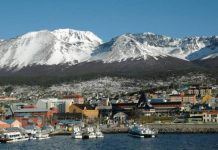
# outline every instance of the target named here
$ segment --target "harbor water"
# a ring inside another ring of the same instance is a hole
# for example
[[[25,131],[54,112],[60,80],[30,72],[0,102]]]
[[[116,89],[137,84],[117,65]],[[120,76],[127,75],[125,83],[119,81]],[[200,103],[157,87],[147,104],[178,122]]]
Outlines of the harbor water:
[[[128,134],[106,134],[104,138],[83,140],[81,139],[72,139],[71,136],[54,136],[49,139],[43,140],[35,140],[16,143],[0,144],[0,150],[112,150],[110,149],[117,150],[218,150],[218,134],[159,134],[157,138],[136,138],[128,136]]]

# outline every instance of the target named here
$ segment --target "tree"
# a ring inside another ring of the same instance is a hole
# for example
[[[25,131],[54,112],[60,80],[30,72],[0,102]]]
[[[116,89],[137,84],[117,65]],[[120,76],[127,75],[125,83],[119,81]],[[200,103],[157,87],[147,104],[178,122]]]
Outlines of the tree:
[[[4,91],[5,92],[10,95],[13,90],[13,87],[9,86],[5,88]]]
[[[203,103],[205,103],[212,99],[212,96],[208,95],[205,95],[203,98]]]

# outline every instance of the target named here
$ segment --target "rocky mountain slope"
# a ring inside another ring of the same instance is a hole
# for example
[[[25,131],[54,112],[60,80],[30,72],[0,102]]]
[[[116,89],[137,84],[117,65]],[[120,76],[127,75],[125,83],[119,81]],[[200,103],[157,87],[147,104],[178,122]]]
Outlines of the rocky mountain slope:
[[[49,31],[45,31],[31,32],[13,39],[2,41],[0,43],[0,68],[9,68],[7,69],[13,68],[20,69],[27,66],[36,65],[54,65],[68,63],[72,65],[78,63],[82,62],[85,60],[89,59],[92,52],[96,47],[102,43],[102,40],[95,35],[91,32],[87,31],[80,31],[69,29],[58,29],[60,30]]]
[[[157,59],[157,57],[165,57],[170,56],[189,61],[200,59],[207,59],[218,55],[218,37],[215,36],[211,37],[192,37],[181,39],[177,39],[161,35],[157,35],[152,33],[142,33],[138,34],[125,34],[117,37],[108,42],[101,45],[96,49],[92,55],[92,60],[103,60],[104,62],[123,61],[130,58],[142,58],[146,60],[149,56]]]
[[[10,40],[0,40],[0,76],[77,76],[77,77],[90,75],[95,76],[101,75],[140,76],[150,75],[150,76],[166,74],[173,74],[177,72],[206,71],[208,68],[218,70],[217,65],[213,65],[218,55],[218,36],[204,37],[189,37],[181,39],[178,39],[152,33],[141,33],[135,34],[129,33],[113,38],[111,41],[103,43],[101,39],[89,31],[79,31],[71,29],[58,29],[60,30],[49,31],[45,30],[36,32],[31,32]],[[212,65],[215,67],[207,67]]]

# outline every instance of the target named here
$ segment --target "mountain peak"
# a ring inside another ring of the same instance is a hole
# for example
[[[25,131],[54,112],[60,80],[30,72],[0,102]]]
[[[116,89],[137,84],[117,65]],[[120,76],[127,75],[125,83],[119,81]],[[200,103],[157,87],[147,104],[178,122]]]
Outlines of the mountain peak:
[[[59,29],[51,31],[45,30],[30,32],[13,39],[4,41],[0,41],[0,68],[20,68],[33,65],[54,65],[65,64],[65,63],[73,65],[82,62],[99,60],[107,63],[116,61],[120,62],[129,59],[142,59],[146,60],[153,57],[156,61],[159,57],[174,57],[188,61],[213,58],[218,55],[218,36],[204,37],[188,37],[181,39],[174,38],[149,32],[139,33],[129,33],[123,34],[114,38],[110,42],[102,43],[101,39],[93,33],[89,31],[82,31],[71,29]]]
[[[91,32],[87,31],[79,31],[71,29],[61,29],[52,31],[44,30],[26,33],[27,34],[22,35],[17,38],[9,40],[5,42],[0,45],[0,68],[6,67],[11,68],[15,67],[20,68],[30,65],[53,65],[65,63],[75,64],[80,62],[85,61],[89,58],[92,52],[96,47],[102,43],[102,40]]]
[[[84,40],[88,42],[92,42],[94,41],[98,43],[98,44],[102,44],[102,40],[93,33],[89,31],[82,31],[71,29],[58,29],[51,32],[53,33],[53,34],[61,40],[69,42],[79,42],[84,41]],[[72,38],[69,38],[70,37]]]
[[[102,60],[105,62],[122,61],[131,58],[135,59],[140,58],[146,59],[149,57],[153,57],[153,58],[170,56],[190,61],[203,58],[210,54],[216,53],[214,46],[218,47],[217,40],[215,36],[209,37],[188,37],[181,39],[172,38],[167,36],[155,34],[150,32],[146,32],[144,33],[127,33],[120,36],[115,37],[110,41],[101,45],[94,51],[92,59],[97,60]],[[198,54],[202,52],[204,54]]]

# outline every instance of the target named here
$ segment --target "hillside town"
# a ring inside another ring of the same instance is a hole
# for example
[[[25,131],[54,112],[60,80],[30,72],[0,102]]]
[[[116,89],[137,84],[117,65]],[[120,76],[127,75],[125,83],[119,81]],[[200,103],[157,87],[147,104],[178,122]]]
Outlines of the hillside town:
[[[20,127],[25,128],[32,128],[36,127],[41,128],[48,126],[51,126],[57,129],[69,130],[72,125],[83,123],[87,125],[92,124],[99,124],[102,128],[121,127],[125,127],[134,122],[146,124],[152,123],[157,124],[218,124],[218,86],[214,84],[183,84],[179,86],[161,86],[163,83],[158,86],[148,86],[150,87],[145,89],[136,80],[134,84],[130,85],[133,81],[126,80],[124,84],[121,85],[110,78],[105,78],[98,81],[88,81],[84,89],[84,83],[77,83],[73,86],[68,86],[66,85],[61,88],[57,86],[50,87],[50,90],[40,87],[29,87],[25,89],[20,88],[15,91],[13,87],[9,86],[2,88],[0,99],[1,107],[0,111],[1,115],[0,128],[3,129]],[[77,90],[74,86],[77,85]]]

